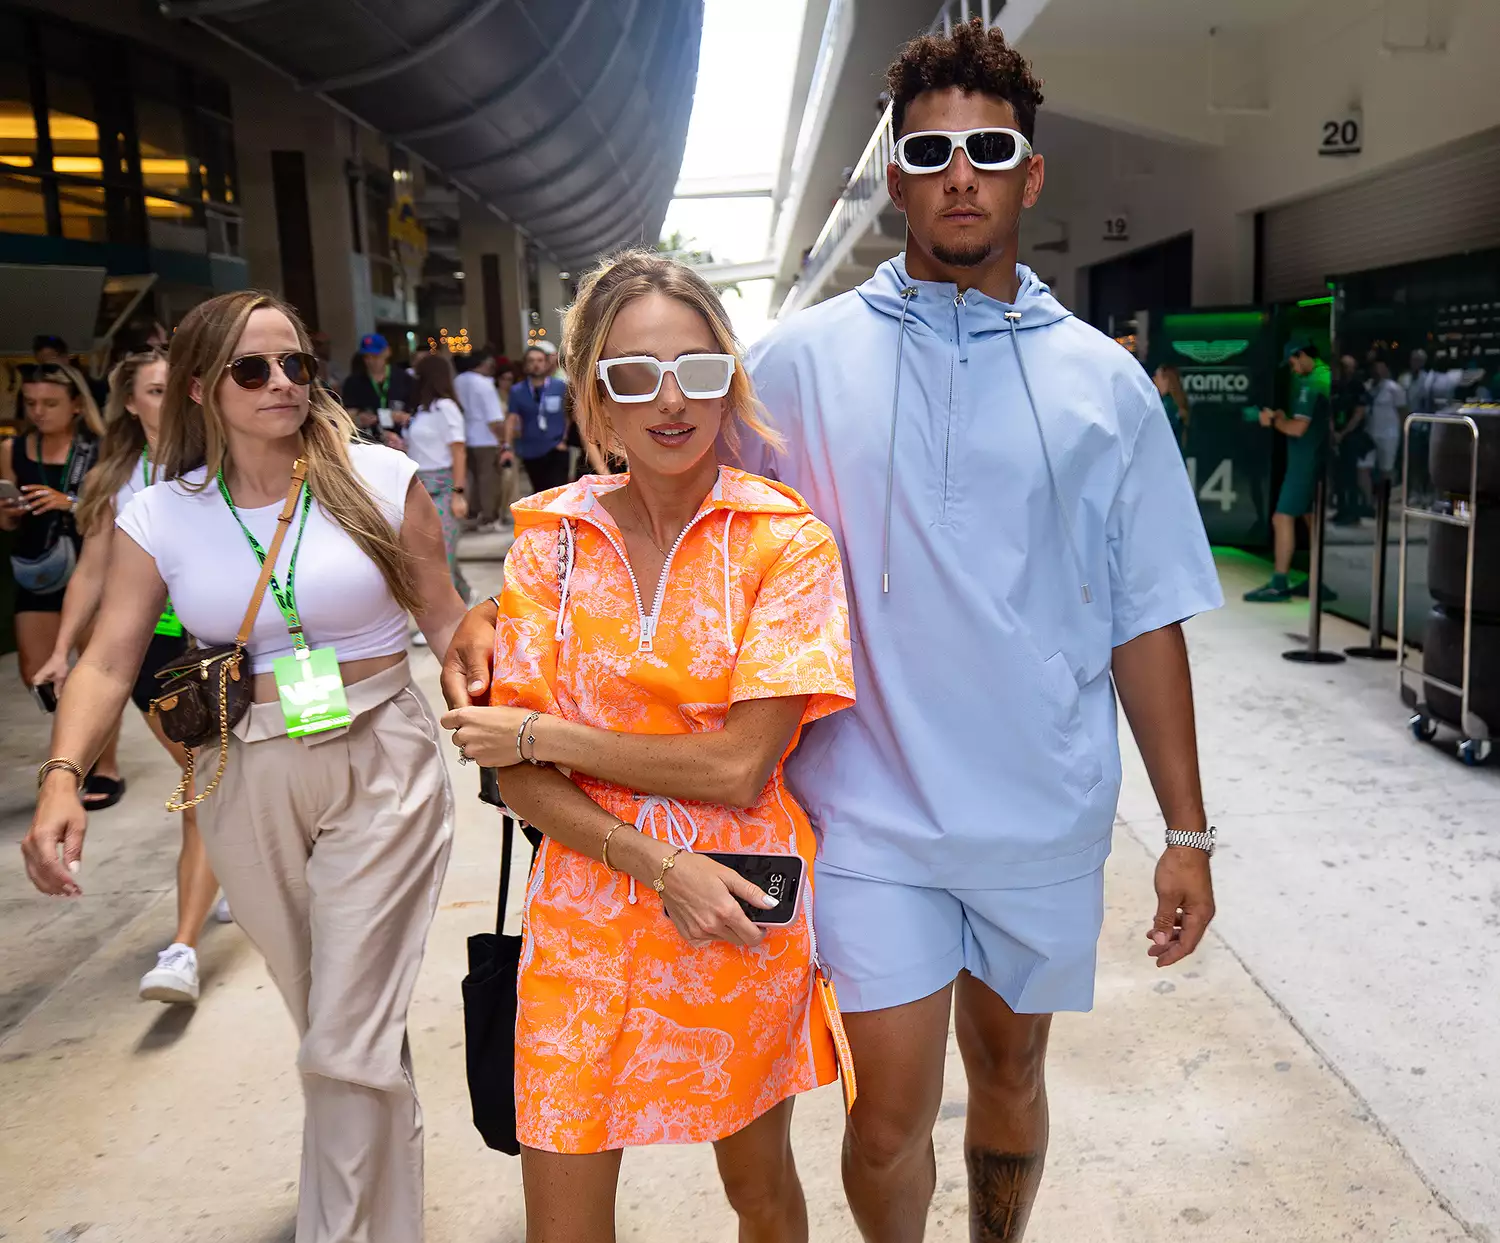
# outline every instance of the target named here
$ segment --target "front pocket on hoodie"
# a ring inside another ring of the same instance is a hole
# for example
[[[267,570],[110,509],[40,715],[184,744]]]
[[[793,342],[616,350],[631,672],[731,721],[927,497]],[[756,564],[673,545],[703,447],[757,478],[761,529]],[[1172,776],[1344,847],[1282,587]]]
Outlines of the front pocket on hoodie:
[[[1079,688],[1063,653],[1059,651],[1041,662],[1041,686],[1047,701],[1047,706],[1061,742],[1066,781],[1085,795],[1103,780],[1102,765],[1083,726]]]

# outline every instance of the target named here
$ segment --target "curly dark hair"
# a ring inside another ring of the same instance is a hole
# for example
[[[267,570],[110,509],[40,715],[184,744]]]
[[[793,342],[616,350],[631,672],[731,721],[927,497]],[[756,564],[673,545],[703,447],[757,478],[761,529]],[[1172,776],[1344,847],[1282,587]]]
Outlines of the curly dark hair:
[[[1020,132],[1029,140],[1033,139],[1037,109],[1043,101],[1042,81],[1034,75],[1030,63],[1008,43],[999,28],[986,28],[981,18],[976,17],[953,27],[950,35],[926,35],[907,42],[885,76],[892,101],[894,133],[901,135],[907,108],[914,99],[925,92],[956,87],[967,93],[985,94],[1011,103]]]

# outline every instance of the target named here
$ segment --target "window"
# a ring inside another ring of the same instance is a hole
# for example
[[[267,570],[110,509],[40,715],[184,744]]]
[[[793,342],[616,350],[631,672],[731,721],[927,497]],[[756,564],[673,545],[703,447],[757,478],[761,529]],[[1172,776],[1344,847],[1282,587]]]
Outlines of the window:
[[[59,184],[58,195],[63,237],[94,242],[109,241],[106,219],[105,190],[103,186],[63,182]]]
[[[0,60],[0,163],[11,168],[34,169],[38,137],[27,69],[23,64]]]
[[[0,232],[17,234],[46,235],[48,231],[45,206],[45,197],[40,179],[0,172]]]
[[[206,215],[214,214],[213,254],[239,251],[239,195],[227,85],[147,47],[29,10],[0,3],[0,232],[49,235],[80,241],[204,251]]]
[[[100,179],[106,174],[100,152],[100,137],[92,91],[87,82],[70,76],[49,72],[47,76],[48,126],[53,149],[52,171],[61,174]],[[118,177],[122,170],[110,168],[109,176]]]
[[[182,109],[174,105],[150,98],[138,98],[135,104],[141,175],[147,195],[187,198],[195,197]],[[148,197],[148,211],[154,212]]]

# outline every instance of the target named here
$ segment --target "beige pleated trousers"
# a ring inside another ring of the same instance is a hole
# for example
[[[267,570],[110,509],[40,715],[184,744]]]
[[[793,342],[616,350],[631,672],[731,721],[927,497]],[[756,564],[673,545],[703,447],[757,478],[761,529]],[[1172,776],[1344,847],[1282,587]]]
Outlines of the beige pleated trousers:
[[[306,1101],[296,1243],[418,1243],[423,1234],[423,1127],[406,1036],[407,1013],[452,843],[453,802],[434,717],[403,664],[347,688],[355,719],[349,727],[303,740],[287,739],[278,703],[255,704],[237,727],[220,789],[207,803],[202,837],[237,922],[264,957],[301,1037],[298,1061]]]

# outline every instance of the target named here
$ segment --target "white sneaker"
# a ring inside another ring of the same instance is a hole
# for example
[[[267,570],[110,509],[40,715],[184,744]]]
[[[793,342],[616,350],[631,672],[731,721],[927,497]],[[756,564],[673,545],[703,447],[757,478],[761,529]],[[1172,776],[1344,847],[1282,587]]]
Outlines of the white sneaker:
[[[420,647],[428,647],[429,643],[424,633],[419,630],[412,637],[411,642],[413,646]]]
[[[200,992],[196,952],[193,948],[179,943],[174,943],[159,953],[156,967],[144,975],[141,980],[139,994],[142,1000],[189,1004],[197,1003]]]
[[[221,895],[213,911],[214,919],[221,924],[229,924],[234,922],[234,918],[226,896]]]

